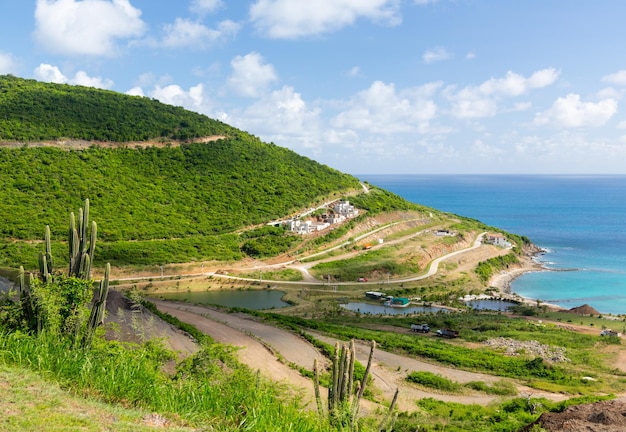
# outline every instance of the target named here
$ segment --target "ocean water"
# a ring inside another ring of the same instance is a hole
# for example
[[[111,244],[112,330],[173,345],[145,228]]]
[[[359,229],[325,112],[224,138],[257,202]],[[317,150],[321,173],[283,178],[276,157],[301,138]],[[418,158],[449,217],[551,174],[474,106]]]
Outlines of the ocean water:
[[[569,270],[527,273],[512,282],[512,291],[520,295],[567,308],[588,304],[602,313],[626,314],[626,176],[522,175],[360,175],[361,179],[402,196],[410,201],[448,212],[477,219],[487,224],[530,238],[532,242],[549,251],[539,259],[546,267],[557,270]]]

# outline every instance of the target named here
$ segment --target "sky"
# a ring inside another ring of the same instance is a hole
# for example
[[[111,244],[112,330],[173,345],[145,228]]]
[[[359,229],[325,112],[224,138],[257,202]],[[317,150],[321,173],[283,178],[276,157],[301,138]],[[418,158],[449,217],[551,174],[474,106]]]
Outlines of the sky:
[[[89,86],[155,99],[204,114],[349,174],[626,174],[626,1],[620,0],[230,0],[0,0],[0,73],[41,81]]]

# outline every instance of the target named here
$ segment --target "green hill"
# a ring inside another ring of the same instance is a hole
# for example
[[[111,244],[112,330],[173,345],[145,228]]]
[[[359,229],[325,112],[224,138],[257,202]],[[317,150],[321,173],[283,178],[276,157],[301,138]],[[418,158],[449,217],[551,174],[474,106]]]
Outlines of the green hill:
[[[60,139],[65,138],[99,141],[127,142],[160,139],[167,140],[172,139],[183,140],[214,135],[231,135],[239,131],[221,122],[179,107],[170,106],[148,98],[124,95],[119,93],[87,87],[46,83],[4,75],[0,77],[0,140],[28,142]]]
[[[264,143],[254,136],[204,116],[152,100],[91,88],[45,83],[0,75],[0,220],[0,266],[11,267],[21,263],[34,268],[37,247],[30,241],[42,239],[44,226],[49,224],[57,250],[64,248],[68,213],[81,207],[84,199],[90,198],[93,219],[98,221],[99,254],[96,265],[108,261],[114,264],[151,264],[205,260],[233,260],[243,257],[242,239],[235,232],[293,214],[316,203],[362,189],[358,179],[273,144]],[[284,251],[301,240],[276,229],[267,228],[247,235],[248,239],[258,236],[268,237],[265,247],[255,240],[255,247],[247,250],[264,250],[270,255]],[[224,138],[205,143],[194,142],[193,138],[216,135]],[[89,147],[73,145],[71,140],[94,140]],[[136,140],[145,140],[151,145],[136,145]]]

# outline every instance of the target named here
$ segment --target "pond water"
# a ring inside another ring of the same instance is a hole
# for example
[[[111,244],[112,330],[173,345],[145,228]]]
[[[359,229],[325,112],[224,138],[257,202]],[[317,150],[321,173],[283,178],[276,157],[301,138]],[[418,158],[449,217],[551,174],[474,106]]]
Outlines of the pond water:
[[[285,292],[273,290],[220,290],[218,291],[180,292],[164,293],[159,294],[160,297],[169,300],[185,301],[191,303],[208,304],[219,305],[227,307],[236,307],[254,310],[281,308],[291,306],[282,300]]]
[[[504,300],[484,299],[479,300],[474,300],[465,302],[465,304],[473,309],[484,310],[505,311],[514,306],[517,306],[517,303],[509,301]]]
[[[445,308],[422,306],[394,307],[389,307],[382,305],[359,302],[342,304],[340,306],[351,311],[358,312],[362,314],[383,315],[408,315],[417,313],[440,312],[438,311],[448,312]]]

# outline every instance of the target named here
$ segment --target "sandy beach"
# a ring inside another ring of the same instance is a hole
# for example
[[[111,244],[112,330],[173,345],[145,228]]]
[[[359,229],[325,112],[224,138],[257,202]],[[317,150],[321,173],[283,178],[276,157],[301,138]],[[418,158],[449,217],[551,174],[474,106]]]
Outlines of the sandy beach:
[[[515,279],[524,274],[530,272],[551,271],[538,263],[535,258],[543,253],[543,250],[533,248],[533,249],[520,258],[520,263],[500,272],[492,277],[489,283],[490,287],[497,288],[504,298],[508,298],[531,305],[537,305],[537,299],[528,298],[520,296],[511,291],[511,284]],[[562,310],[563,308],[559,306],[551,304],[541,303],[554,310]]]

